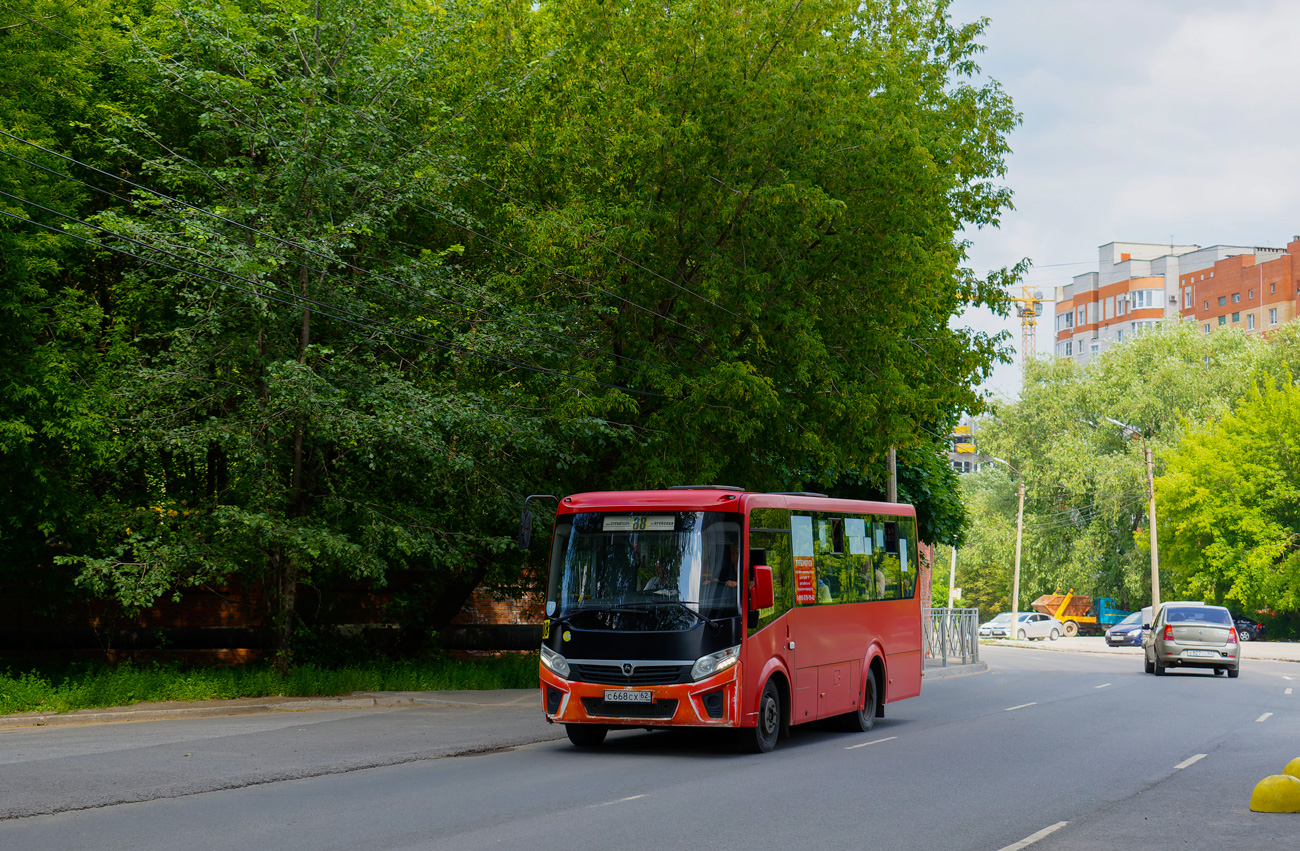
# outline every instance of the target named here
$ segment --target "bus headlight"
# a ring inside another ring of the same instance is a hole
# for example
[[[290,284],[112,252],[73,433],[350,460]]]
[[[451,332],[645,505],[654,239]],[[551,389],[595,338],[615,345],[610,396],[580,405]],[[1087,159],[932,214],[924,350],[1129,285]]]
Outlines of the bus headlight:
[[[541,663],[557,675],[566,679],[569,677],[570,671],[567,661],[564,657],[542,644],[541,649]]]
[[[738,645],[700,658],[693,665],[691,673],[692,679],[697,681],[716,674],[732,666],[738,661],[740,646]]]

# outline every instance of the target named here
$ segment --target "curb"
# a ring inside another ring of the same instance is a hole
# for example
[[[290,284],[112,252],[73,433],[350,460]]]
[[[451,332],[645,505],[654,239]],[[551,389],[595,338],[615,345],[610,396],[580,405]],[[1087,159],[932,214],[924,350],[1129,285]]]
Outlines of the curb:
[[[929,666],[923,668],[923,681],[929,679],[944,678],[988,672],[988,664],[982,661],[963,665]]]

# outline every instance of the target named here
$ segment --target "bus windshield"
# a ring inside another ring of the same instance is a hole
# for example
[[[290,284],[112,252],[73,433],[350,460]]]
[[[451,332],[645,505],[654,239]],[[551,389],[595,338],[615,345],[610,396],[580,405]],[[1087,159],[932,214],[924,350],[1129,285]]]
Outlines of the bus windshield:
[[[613,511],[559,515],[553,540],[547,599],[547,616],[564,619],[577,628],[631,630],[685,630],[704,622],[740,616],[739,562],[740,516],[734,513],[694,511],[625,512]]]

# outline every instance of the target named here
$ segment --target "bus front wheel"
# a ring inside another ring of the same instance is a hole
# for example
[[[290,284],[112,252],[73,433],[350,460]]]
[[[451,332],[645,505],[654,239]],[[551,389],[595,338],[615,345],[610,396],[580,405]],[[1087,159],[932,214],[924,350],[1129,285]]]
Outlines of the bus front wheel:
[[[753,728],[740,728],[741,744],[744,750],[753,753],[764,753],[772,751],[778,740],[782,724],[780,695],[775,684],[769,680],[765,686],[760,700],[757,723]]]
[[[842,716],[844,728],[849,732],[867,732],[871,730],[875,723],[878,699],[876,681],[874,671],[869,669],[866,674],[861,707],[856,711],[848,713]]]
[[[608,730],[607,726],[599,725],[577,724],[565,724],[566,733],[573,745],[580,747],[592,747],[599,746],[604,740]]]

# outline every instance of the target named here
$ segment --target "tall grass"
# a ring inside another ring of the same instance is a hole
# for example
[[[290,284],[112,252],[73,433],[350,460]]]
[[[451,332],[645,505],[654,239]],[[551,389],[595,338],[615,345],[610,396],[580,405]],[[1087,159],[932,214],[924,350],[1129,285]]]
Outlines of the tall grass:
[[[20,671],[0,668],[0,714],[27,712],[65,712],[146,702],[179,701],[275,696],[334,696],[360,691],[470,690],[538,687],[537,654],[510,654],[495,658],[468,661],[451,659],[385,661],[326,669],[311,665],[299,666],[282,675],[265,665],[225,668],[166,665],[89,665]]]

